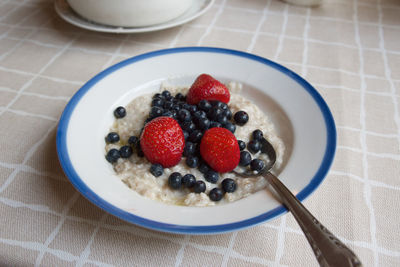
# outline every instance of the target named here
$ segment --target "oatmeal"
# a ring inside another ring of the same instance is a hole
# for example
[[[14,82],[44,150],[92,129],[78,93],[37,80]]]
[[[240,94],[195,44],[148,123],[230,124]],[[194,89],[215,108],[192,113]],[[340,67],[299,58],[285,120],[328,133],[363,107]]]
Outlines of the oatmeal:
[[[170,204],[192,206],[208,206],[230,202],[243,198],[266,187],[267,183],[266,179],[261,176],[249,178],[236,177],[233,172],[220,173],[217,183],[209,182],[198,168],[188,166],[189,163],[185,162],[185,157],[175,166],[161,169],[162,174],[157,177],[150,171],[152,164],[137,151],[133,151],[132,155],[128,154],[126,158],[118,158],[113,164],[114,170],[122,181],[129,187],[144,197]],[[242,126],[236,125],[234,131],[237,140],[241,140],[247,145],[251,140],[252,132],[257,129],[261,130],[265,137],[275,148],[278,157],[272,171],[279,173],[285,148],[282,140],[278,137],[274,127],[266,115],[253,103],[240,95],[241,85],[233,82],[226,85],[230,92],[230,99],[228,105],[232,114],[243,111],[248,114],[249,120]],[[128,141],[131,136],[139,137],[148,115],[151,111],[151,104],[153,100],[153,94],[146,94],[136,98],[126,106],[126,116],[115,120],[109,132],[119,134],[119,142],[106,143],[106,153],[113,149],[117,150],[124,146],[129,146]],[[196,180],[204,182],[206,191],[197,194],[191,189],[183,187],[178,190],[171,188],[168,180],[172,173],[192,174]],[[212,201],[208,195],[212,189],[221,187],[221,182],[227,178],[233,179],[235,186],[234,192],[226,192],[220,201]],[[174,96],[178,94],[187,95],[189,88],[177,87],[162,85],[160,92],[167,90]],[[253,158],[265,156],[259,153],[252,154]]]

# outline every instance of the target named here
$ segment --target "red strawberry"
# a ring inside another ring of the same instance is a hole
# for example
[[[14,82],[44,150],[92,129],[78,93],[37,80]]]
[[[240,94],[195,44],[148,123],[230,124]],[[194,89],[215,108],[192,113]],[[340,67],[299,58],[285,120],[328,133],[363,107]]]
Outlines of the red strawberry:
[[[152,163],[159,163],[165,168],[175,166],[181,160],[182,154],[185,144],[183,132],[177,121],[169,117],[158,117],[146,124],[140,138],[140,146],[146,158]]]
[[[192,105],[200,102],[200,100],[217,100],[226,103],[228,103],[230,99],[230,95],[229,91],[224,84],[223,84],[209,75],[207,74],[202,74],[197,77],[195,81],[192,85],[187,95],[187,102]]]
[[[236,138],[233,133],[224,128],[216,127],[210,129],[205,132],[202,138],[200,145],[200,152],[202,157],[208,164],[211,168],[218,172],[222,173],[231,171],[238,165],[240,158],[240,151],[238,143]]]

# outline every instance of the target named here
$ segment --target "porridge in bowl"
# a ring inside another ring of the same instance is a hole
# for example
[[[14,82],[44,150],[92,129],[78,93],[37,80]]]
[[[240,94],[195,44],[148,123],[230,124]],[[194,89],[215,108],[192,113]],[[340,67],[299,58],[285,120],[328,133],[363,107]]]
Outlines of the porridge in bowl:
[[[265,137],[276,149],[277,159],[272,172],[277,173],[281,170],[285,147],[274,126],[261,109],[240,94],[242,85],[234,82],[224,85],[210,76],[202,73],[190,87],[178,87],[162,84],[159,93],[143,95],[133,99],[126,107],[119,107],[113,112],[116,118],[106,138],[106,158],[112,165],[119,178],[130,188],[143,196],[170,204],[190,206],[207,206],[231,202],[245,197],[266,187],[268,181],[262,176],[247,178],[238,177],[231,171],[236,168],[250,168],[256,172],[263,167],[265,155],[260,152],[259,138]]]

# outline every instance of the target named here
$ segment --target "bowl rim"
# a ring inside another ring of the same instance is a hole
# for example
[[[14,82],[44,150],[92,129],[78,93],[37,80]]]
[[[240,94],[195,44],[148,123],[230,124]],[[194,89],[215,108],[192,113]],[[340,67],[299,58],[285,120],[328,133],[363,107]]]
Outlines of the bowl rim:
[[[266,58],[245,52],[231,49],[212,47],[180,47],[178,48],[171,48],[154,51],[135,56],[109,67],[96,75],[88,81],[75,93],[66,106],[60,118],[56,135],[56,143],[57,153],[60,163],[65,174],[76,189],[87,199],[102,209],[126,221],[142,227],[163,232],[167,232],[179,234],[214,234],[234,231],[250,227],[264,222],[288,211],[285,206],[281,205],[260,215],[244,220],[232,223],[213,225],[200,226],[172,224],[155,221],[141,217],[123,210],[105,200],[89,188],[83,181],[75,170],[68,153],[67,140],[67,134],[70,118],[76,106],[85,94],[98,82],[108,75],[126,66],[142,60],[169,54],[180,53],[191,53],[202,52],[226,54],[238,57],[249,59],[264,64],[288,76],[299,84],[314,99],[322,114],[327,132],[327,140],[324,155],[320,166],[308,185],[303,188],[297,195],[297,198],[302,201],[317,189],[326,176],[332,164],[336,150],[337,134],[334,119],[328,106],[322,97],[313,86],[297,74],[283,66]]]

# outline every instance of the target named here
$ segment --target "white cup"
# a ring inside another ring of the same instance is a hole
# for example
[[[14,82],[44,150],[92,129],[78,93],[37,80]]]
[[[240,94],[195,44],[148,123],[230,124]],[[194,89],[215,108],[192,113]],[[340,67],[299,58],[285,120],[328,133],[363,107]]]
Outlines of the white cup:
[[[163,23],[180,16],[189,9],[193,2],[193,0],[67,0],[72,9],[81,16],[87,19],[87,20],[106,25],[126,27],[137,27],[148,26]]]

